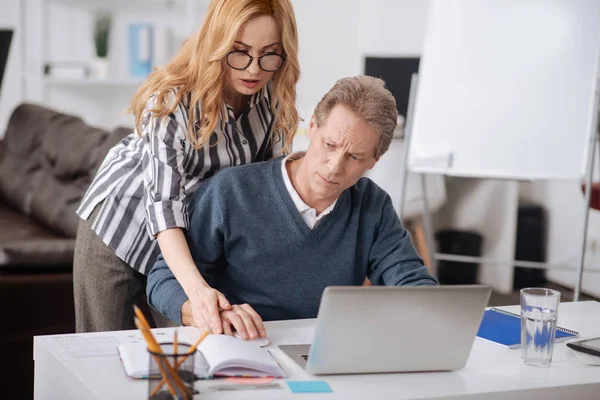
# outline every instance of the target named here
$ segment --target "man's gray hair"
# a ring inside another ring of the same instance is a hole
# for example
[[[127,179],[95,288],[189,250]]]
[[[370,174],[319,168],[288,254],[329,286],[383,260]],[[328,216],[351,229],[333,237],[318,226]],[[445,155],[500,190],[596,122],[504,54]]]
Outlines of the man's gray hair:
[[[398,115],[395,100],[390,91],[386,89],[384,80],[369,76],[361,75],[340,79],[319,102],[314,113],[315,121],[318,127],[325,124],[330,113],[336,105],[342,105],[377,131],[380,135],[380,140],[375,157],[379,157],[387,151],[390,145],[397,122]]]

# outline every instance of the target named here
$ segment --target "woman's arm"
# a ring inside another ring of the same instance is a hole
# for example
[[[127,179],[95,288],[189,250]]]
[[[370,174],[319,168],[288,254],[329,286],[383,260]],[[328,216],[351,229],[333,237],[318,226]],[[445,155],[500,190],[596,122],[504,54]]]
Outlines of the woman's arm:
[[[195,197],[189,204],[190,224],[193,228],[184,234],[182,230],[177,228],[161,231],[158,235],[159,244],[169,250],[163,252],[148,278],[148,290],[149,302],[161,311],[182,321],[184,325],[195,325],[201,328],[209,327],[212,331],[232,335],[234,329],[242,339],[254,339],[258,337],[265,337],[266,333],[261,317],[247,304],[230,306],[222,294],[208,286],[201,275],[206,268],[217,267],[224,256],[223,251],[225,246],[226,228],[222,218],[224,205],[218,200],[225,191],[223,185],[219,185],[220,179],[206,181],[198,190]],[[220,307],[220,320],[215,320],[213,312]],[[193,302],[201,304],[198,308]],[[230,182],[225,179],[225,186]]]
[[[184,290],[191,304],[192,324],[200,328],[208,325],[213,333],[223,333],[220,315],[220,310],[230,310],[231,306],[223,294],[208,285],[198,270],[193,260],[183,232],[181,228],[173,228],[159,232],[157,238],[163,257],[173,274]]]
[[[189,227],[189,218],[186,205],[186,197],[191,194],[185,189],[185,178],[188,174],[183,165],[188,150],[185,145],[187,133],[187,122],[183,103],[179,104],[172,113],[164,117],[157,117],[152,112],[155,99],[151,98],[146,107],[142,134],[145,142],[142,160],[144,180],[144,192],[148,235],[157,239],[162,255],[166,263],[190,300],[192,307],[195,325],[200,327],[208,325],[214,333],[222,333],[222,326],[219,314],[219,306],[223,309],[230,309],[227,301],[221,293],[211,288],[202,277],[194,263],[182,230]],[[175,95],[171,93],[169,101],[175,101]]]

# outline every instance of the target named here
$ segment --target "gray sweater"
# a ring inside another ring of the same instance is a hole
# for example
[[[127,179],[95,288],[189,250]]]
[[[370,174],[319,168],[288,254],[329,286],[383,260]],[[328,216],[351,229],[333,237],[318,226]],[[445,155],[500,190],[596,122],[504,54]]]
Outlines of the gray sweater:
[[[190,204],[190,228],[186,233],[187,242],[198,269],[212,287],[222,292],[232,304],[249,303],[265,321],[316,317],[323,290],[329,285],[361,285],[367,276],[374,285],[434,285],[438,282],[430,275],[414,248],[409,235],[402,226],[387,193],[367,178],[362,178],[352,187],[343,192],[331,213],[313,230],[309,228],[297,210],[284,184],[281,167],[282,158],[269,161],[226,169],[200,186]],[[181,322],[180,310],[187,296],[160,255],[148,276],[147,289],[148,303],[173,321]]]

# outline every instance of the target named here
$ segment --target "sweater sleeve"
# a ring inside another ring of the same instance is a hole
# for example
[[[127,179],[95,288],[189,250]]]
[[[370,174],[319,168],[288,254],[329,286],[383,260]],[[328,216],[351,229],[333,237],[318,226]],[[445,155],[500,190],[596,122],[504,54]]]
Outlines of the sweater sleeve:
[[[223,256],[223,226],[221,210],[221,203],[218,195],[220,190],[214,178],[205,182],[199,187],[189,205],[190,209],[190,228],[185,235],[191,254],[198,269],[202,273],[208,269],[217,265]],[[146,291],[149,305],[171,320],[181,324],[181,307],[188,298],[182,287],[176,279],[161,254],[148,275]]]
[[[409,285],[413,286],[428,285],[438,285],[436,279],[429,274],[421,258],[417,253],[412,243],[410,235],[403,227],[393,207],[390,197],[386,193],[381,212],[379,222],[376,227],[374,239],[369,254],[369,278],[374,285],[393,285],[398,286]]]

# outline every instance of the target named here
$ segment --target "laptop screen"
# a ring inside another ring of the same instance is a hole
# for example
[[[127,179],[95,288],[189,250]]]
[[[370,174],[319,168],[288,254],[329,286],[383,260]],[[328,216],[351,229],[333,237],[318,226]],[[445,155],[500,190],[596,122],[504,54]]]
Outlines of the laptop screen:
[[[10,46],[13,34],[13,30],[0,29],[0,93],[1,93],[3,78],[7,63]]]

